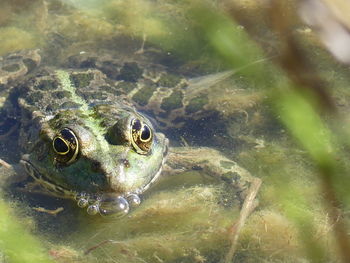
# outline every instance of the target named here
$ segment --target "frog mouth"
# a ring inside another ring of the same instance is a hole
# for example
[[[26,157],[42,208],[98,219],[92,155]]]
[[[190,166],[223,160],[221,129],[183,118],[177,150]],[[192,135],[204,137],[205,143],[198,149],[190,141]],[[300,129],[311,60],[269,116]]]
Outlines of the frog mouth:
[[[62,198],[67,198],[75,200],[80,208],[86,208],[87,213],[90,215],[94,215],[98,214],[105,216],[113,215],[117,217],[122,217],[129,213],[130,207],[136,207],[140,205],[141,201],[139,195],[132,193],[128,193],[125,195],[121,195],[114,193],[100,193],[102,194],[94,193],[93,194],[82,192],[77,192],[69,190],[63,187],[56,184],[46,176],[38,171],[33,164],[29,161],[29,155],[24,155],[20,162],[23,166],[28,175],[35,179],[40,185],[52,195]]]
[[[43,174],[38,171],[38,170],[29,159],[29,155],[23,155],[21,160],[20,161],[26,172],[29,175],[37,182],[46,190],[51,194],[58,197],[63,198],[71,198],[73,197],[72,192],[65,188],[56,184],[49,178]]]

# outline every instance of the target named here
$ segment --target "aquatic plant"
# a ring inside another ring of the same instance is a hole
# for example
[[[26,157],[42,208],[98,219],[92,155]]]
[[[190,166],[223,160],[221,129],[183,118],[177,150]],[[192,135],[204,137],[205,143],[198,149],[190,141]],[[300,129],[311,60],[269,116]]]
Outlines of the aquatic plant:
[[[9,203],[1,195],[0,204],[0,209],[1,213],[0,222],[0,262],[12,262],[16,263],[25,262],[39,262],[46,263],[53,262],[51,258],[47,255],[47,250],[38,239],[27,230],[33,229],[33,221],[28,217],[22,217],[21,221],[16,214],[18,207],[15,202]],[[11,172],[6,168],[0,166],[1,176],[12,176]],[[1,179],[1,184],[3,184],[4,178]]]
[[[50,248],[58,262],[109,262],[115,260],[119,262],[206,262],[231,261],[227,253],[233,245],[239,245],[234,258],[235,262],[249,261],[292,262],[309,260],[313,262],[349,262],[348,237],[349,180],[345,177],[350,168],[347,161],[349,149],[347,115],[349,111],[348,69],[331,58],[310,28],[297,19],[295,1],[270,1],[272,5],[264,5],[263,1],[158,1],[156,6],[152,0],[112,1],[50,1],[47,12],[55,9],[61,15],[55,16],[48,12],[39,19],[49,16],[47,31],[41,35],[42,23],[28,30],[17,16],[13,23],[6,22],[0,33],[4,43],[0,53],[39,46],[62,45],[66,53],[85,50],[86,46],[111,48],[131,43],[128,47],[132,52],[146,50],[159,54],[159,61],[189,75],[232,68],[236,73],[221,87],[216,87],[210,94],[222,107],[222,116],[227,124],[225,137],[213,139],[223,141],[224,152],[264,181],[260,196],[260,204],[243,229],[238,244],[233,244],[228,238],[236,212],[216,204],[226,200],[224,187],[209,180],[202,180],[202,174],[184,173],[189,188],[183,190],[177,178],[169,178],[158,186],[139,209],[128,218],[117,221],[89,218],[75,213],[78,227],[70,242],[56,245],[48,238],[41,237],[41,243],[27,231],[25,223],[19,221],[10,205],[0,201],[1,216],[0,248],[9,262],[46,262],[45,252]],[[188,111],[207,104],[207,96],[194,99]],[[60,36],[59,41],[43,43],[34,37],[38,35],[49,41],[52,32]],[[164,107],[173,108],[177,105],[176,100],[167,102]],[[134,95],[142,102],[149,92]],[[169,76],[160,83],[170,83],[177,80]],[[197,185],[205,182],[210,184],[206,186]],[[69,8],[72,2],[77,8]],[[24,239],[18,240],[18,232]],[[136,70],[132,75],[141,74]]]

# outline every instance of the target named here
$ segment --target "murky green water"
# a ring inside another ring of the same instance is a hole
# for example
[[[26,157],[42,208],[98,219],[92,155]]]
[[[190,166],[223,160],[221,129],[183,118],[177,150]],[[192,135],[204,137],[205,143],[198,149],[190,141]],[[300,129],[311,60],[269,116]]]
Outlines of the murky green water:
[[[341,161],[347,157],[347,145],[342,144],[345,132],[340,132],[339,122],[347,126],[349,69],[336,62],[318,40],[317,35],[292,12],[291,32],[312,62],[313,74],[326,80],[329,94],[340,116],[324,113],[319,134],[313,132],[319,123],[313,118],[309,121],[292,123],[309,110],[300,99],[298,105],[294,104],[292,84],[287,79],[288,74],[273,65],[276,56],[288,51],[281,32],[271,30],[267,6],[253,1],[216,1],[205,3],[197,1],[95,0],[84,1],[72,0],[0,0],[0,55],[27,49],[41,49],[43,64],[62,68],[69,56],[86,53],[126,58],[137,57],[153,65],[159,65],[196,83],[194,90],[204,89],[202,83],[214,82],[204,92],[211,100],[197,96],[193,107],[200,105],[210,114],[195,122],[188,121],[183,127],[170,129],[158,127],[171,141],[171,146],[210,147],[219,151],[263,181],[255,208],[242,229],[233,260],[228,256],[240,211],[237,205],[237,199],[224,182],[213,179],[196,168],[168,178],[161,178],[159,183],[144,194],[142,205],[124,218],[90,216],[71,201],[23,191],[24,185],[19,182],[3,190],[0,208],[4,215],[0,220],[0,262],[229,262],[342,262],[336,249],[339,245],[333,231],[335,223],[324,204],[328,197],[317,165],[325,137],[329,127],[332,137],[328,152],[334,153],[339,170],[336,174],[345,174],[349,167]],[[0,158],[11,164],[16,164],[22,156],[14,142],[19,135],[17,130],[7,134],[3,115],[0,115]],[[334,188],[343,210],[339,215],[347,224],[348,198],[344,190],[348,179],[334,175]],[[306,139],[299,144],[294,138],[301,138],[295,128],[299,123]],[[283,112],[294,107],[302,110],[296,118]],[[293,1],[287,1],[283,7],[287,16],[294,7]],[[6,93],[0,85],[0,106],[4,106]],[[234,73],[217,79],[218,73],[232,69]],[[3,165],[0,171],[4,178],[12,173]],[[290,78],[298,80],[291,68]],[[47,211],[59,209],[55,215]],[[238,19],[239,23],[234,22],[231,17]],[[255,40],[250,42],[248,35]]]

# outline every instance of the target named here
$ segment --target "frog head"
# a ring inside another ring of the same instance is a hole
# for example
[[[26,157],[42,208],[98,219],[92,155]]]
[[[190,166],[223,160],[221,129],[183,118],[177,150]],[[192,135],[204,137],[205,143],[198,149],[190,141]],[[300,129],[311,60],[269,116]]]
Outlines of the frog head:
[[[131,205],[135,205],[139,203],[138,195],[146,190],[159,176],[167,154],[168,140],[162,133],[157,133],[148,119],[131,107],[116,103],[114,104],[97,105],[87,108],[81,107],[76,109],[62,110],[52,116],[41,119],[39,123],[40,127],[40,136],[31,151],[23,157],[22,161],[28,173],[41,183],[47,190],[63,197],[75,198],[80,207],[88,207],[89,214],[108,214],[116,212],[125,214]]]

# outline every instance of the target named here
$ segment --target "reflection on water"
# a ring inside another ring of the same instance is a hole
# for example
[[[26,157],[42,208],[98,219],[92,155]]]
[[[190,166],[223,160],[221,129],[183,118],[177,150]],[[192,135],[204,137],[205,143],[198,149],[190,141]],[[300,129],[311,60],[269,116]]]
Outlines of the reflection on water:
[[[154,105],[155,111],[142,105],[148,91],[134,90],[131,94],[137,105],[171,141],[171,146],[211,147],[220,151],[256,176],[265,180],[259,195],[259,204],[244,226],[240,236],[233,262],[294,262],[318,258],[329,262],[338,257],[334,250],[335,242],[332,235],[332,222],[319,197],[319,187],[314,165],[306,153],[290,138],[271,102],[277,99],[277,88],[288,84],[284,75],[269,62],[284,50],[278,35],[270,29],[267,5],[253,1],[235,1],[232,5],[226,1],[215,1],[204,4],[197,1],[183,1],[55,0],[17,1],[3,0],[0,15],[0,55],[27,49],[40,49],[42,66],[97,68],[113,80],[121,77],[113,71],[121,65],[114,64],[113,59],[139,61],[149,72],[161,69],[168,74],[162,79],[154,73],[153,78],[159,85],[169,86],[184,82],[184,93]],[[2,191],[6,201],[0,207],[17,218],[26,217],[11,229],[17,234],[23,230],[34,247],[26,248],[43,254],[41,260],[45,261],[47,256],[56,262],[220,262],[226,260],[239,214],[237,194],[224,183],[211,178],[197,167],[178,175],[163,179],[143,196],[142,205],[124,218],[116,219],[88,216],[71,201],[46,196],[19,180]],[[293,27],[292,33],[315,63],[317,72],[330,83],[336,105],[345,116],[349,108],[347,97],[348,69],[334,61],[311,30],[299,21],[296,14],[292,12]],[[19,130],[24,120],[9,115],[10,89],[21,76],[13,74],[8,79],[2,70],[0,74],[0,158],[11,164],[17,164],[22,153],[18,147],[28,136]],[[0,232],[0,238],[7,241],[8,246],[0,246],[6,256],[16,246],[8,241],[13,232]],[[302,224],[311,225],[308,239],[299,231]],[[262,48],[264,54],[246,36],[247,31]],[[286,1],[285,8],[289,11],[294,8],[292,1]],[[239,26],[229,19],[230,15],[241,21]],[[78,63],[75,56],[91,58]],[[317,248],[307,246],[310,241],[316,240]],[[8,174],[9,170],[2,166],[1,174]],[[123,86],[127,94],[134,88]],[[97,59],[108,58],[104,64]],[[165,88],[158,95],[167,94]],[[12,221],[12,215],[3,219]],[[27,254],[28,263],[33,255]],[[188,102],[182,104],[183,95]],[[296,223],[293,218],[304,219]],[[33,236],[26,232],[26,227]]]

